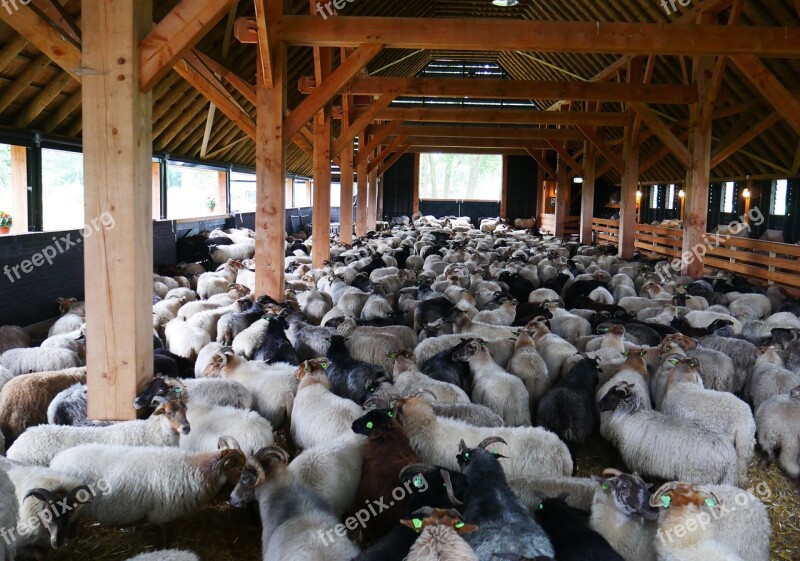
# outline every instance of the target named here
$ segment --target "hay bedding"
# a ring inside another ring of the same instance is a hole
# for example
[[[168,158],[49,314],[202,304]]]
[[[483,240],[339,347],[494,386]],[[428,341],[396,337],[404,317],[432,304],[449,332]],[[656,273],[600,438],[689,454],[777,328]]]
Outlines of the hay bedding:
[[[261,559],[261,531],[253,512],[234,508],[227,504],[224,493],[218,503],[192,516],[180,520],[173,525],[174,540],[169,547],[194,551],[204,561],[255,561]],[[769,499],[754,492],[766,505],[772,525],[772,561],[800,561],[800,497],[798,483],[789,479],[776,465],[764,466],[764,456],[758,452],[749,471],[751,487],[764,483],[770,491]],[[156,528],[110,529],[91,524],[80,528],[78,537],[61,550],[52,552],[49,561],[124,561],[138,554],[159,549],[159,533]],[[599,473],[607,467],[625,468],[617,451],[600,437],[595,437],[587,443],[578,455],[577,475],[584,477]],[[276,443],[293,453],[294,449],[286,431],[278,431],[276,435]]]

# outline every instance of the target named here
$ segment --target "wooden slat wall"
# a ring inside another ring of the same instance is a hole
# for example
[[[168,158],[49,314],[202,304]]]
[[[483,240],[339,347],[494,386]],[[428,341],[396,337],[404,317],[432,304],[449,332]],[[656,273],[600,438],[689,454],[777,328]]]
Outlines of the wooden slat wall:
[[[580,216],[566,216],[564,223],[564,236],[580,235]],[[556,215],[552,214],[540,214],[539,219],[539,229],[543,232],[547,232],[553,234],[556,230]]]

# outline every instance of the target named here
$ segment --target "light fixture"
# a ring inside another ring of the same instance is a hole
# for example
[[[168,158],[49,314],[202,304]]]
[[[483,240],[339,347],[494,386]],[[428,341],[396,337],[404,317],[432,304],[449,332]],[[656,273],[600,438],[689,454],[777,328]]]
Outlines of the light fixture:
[[[511,7],[515,6],[519,4],[519,0],[494,0],[492,1],[493,5],[500,7]]]
[[[682,188],[680,191],[679,189],[678,196],[681,198],[685,198],[686,194],[684,190]]]
[[[749,189],[750,188],[746,188],[742,191],[742,195],[745,199],[749,199],[751,197],[751,193]]]
[[[582,177],[575,177],[574,179],[574,183],[578,184],[582,184],[584,181]]]
[[[641,199],[643,195],[641,191],[639,190],[637,190],[636,195],[637,200],[641,200]]]

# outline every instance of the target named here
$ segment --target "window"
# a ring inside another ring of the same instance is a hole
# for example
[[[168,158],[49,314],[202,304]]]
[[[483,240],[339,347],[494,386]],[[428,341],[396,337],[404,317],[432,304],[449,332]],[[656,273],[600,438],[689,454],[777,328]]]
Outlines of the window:
[[[216,214],[226,214],[226,189],[225,172],[191,166],[190,164],[170,163],[168,167],[167,188],[167,201],[168,219],[194,218]]]
[[[734,182],[726,182],[722,184],[721,206],[720,211],[724,213],[734,213],[734,198],[735,186]]]
[[[330,203],[331,207],[340,207],[341,186],[340,183],[331,183],[330,196]]]
[[[311,185],[310,181],[305,179],[295,178],[293,188],[293,198],[292,207],[296,208],[311,207],[312,203],[311,198]]]
[[[82,228],[85,224],[84,207],[83,155],[79,152],[74,152],[51,149],[42,149],[42,183],[43,231],[55,231]]]
[[[231,172],[231,212],[235,213],[246,212],[254,212],[256,209],[256,174]]]
[[[788,191],[788,180],[784,179],[780,179],[773,182],[771,205],[770,214],[778,216],[786,216],[786,207]]]
[[[660,186],[656,185],[652,185],[650,192],[650,200],[649,209],[657,209],[658,207],[659,194],[660,190]]]
[[[11,145],[0,144],[0,212],[5,212],[10,214],[12,211],[11,179]],[[12,215],[12,219],[16,218]]]
[[[421,156],[420,175],[420,198],[438,200],[475,200],[500,201],[502,193],[502,155],[461,154],[444,154],[428,153]]]
[[[665,204],[667,210],[673,210],[675,207],[675,202],[676,188],[675,184],[671,184],[667,186],[665,198],[666,206]]]

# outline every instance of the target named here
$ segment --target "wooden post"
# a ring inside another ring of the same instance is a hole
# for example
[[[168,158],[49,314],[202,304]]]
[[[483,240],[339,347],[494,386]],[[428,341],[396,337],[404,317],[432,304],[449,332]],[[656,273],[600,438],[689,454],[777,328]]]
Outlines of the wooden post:
[[[593,144],[587,142],[585,145],[584,170],[583,174],[582,195],[581,217],[580,240],[582,244],[589,245],[592,241],[592,227],[594,207],[594,198],[596,174],[596,150]]]
[[[139,75],[139,44],[152,25],[152,0],[119,0],[112,3],[82,0],[83,64],[94,71],[83,73],[83,112],[85,203],[84,261],[87,340],[93,341],[87,349],[88,418],[100,420],[131,420],[137,416],[132,401],[153,377],[152,310],[152,268],[153,264],[151,167],[152,151],[152,94],[141,93]]]
[[[11,145],[11,207],[10,212],[12,219],[12,223],[11,232],[15,234],[28,233],[28,195],[27,160],[27,148],[23,146],[19,146]]]
[[[747,179],[746,188],[748,192],[748,196],[743,199],[745,199],[744,216],[744,221],[749,224],[749,214],[751,206],[751,202],[753,190],[753,184],[752,179],[748,174]]]
[[[548,194],[549,189],[547,184],[545,171],[542,165],[538,163],[537,168],[537,188],[539,196],[539,202],[537,210],[539,227],[542,228],[544,214],[549,212],[548,202],[549,192]]]
[[[384,182],[384,175],[376,175],[377,194],[376,209],[376,215],[377,221],[383,221],[384,216],[383,212],[384,200],[383,202]]]
[[[499,215],[504,218],[507,217],[508,211],[507,202],[508,204],[508,168],[509,156],[504,154],[502,157],[502,191]]]
[[[636,216],[636,193],[638,185],[639,151],[638,144],[635,144],[632,137],[633,127],[629,126],[625,128],[624,136],[623,155],[624,170],[622,178],[620,209],[620,227],[618,252],[619,256],[625,259],[632,259],[635,250]]]
[[[285,146],[283,142],[283,122],[286,105],[286,46],[276,41],[276,47],[273,51],[273,88],[267,89],[264,84],[264,77],[260,75],[263,65],[258,62],[256,83],[257,97],[256,182],[257,188],[256,223],[256,280],[255,291],[257,295],[266,294],[279,301],[284,301],[285,265],[285,177],[286,173]],[[268,1],[268,22],[278,22],[282,13],[283,1]]]
[[[312,246],[312,266],[319,269],[330,257],[331,191],[331,113],[329,107],[323,106],[314,119],[313,174],[314,178],[312,228],[313,241]],[[317,84],[321,84],[331,74],[332,56],[332,48],[315,48],[314,53]]]
[[[161,184],[160,169],[161,167],[159,162],[152,162],[152,174],[151,178],[152,184],[152,216],[153,220],[161,220]]]
[[[340,184],[341,188],[340,197],[340,232],[339,237],[341,242],[345,244],[351,245],[353,240],[353,149],[352,144],[346,147],[342,153],[340,171]]]
[[[218,171],[218,185],[217,200],[216,198],[217,205],[215,208],[215,214],[226,214],[228,206],[227,179],[227,171]]]
[[[378,186],[377,183],[377,170],[373,170],[373,172],[368,174],[368,194],[367,217],[367,231],[375,231],[377,226],[376,223],[378,218],[377,211]]]
[[[359,238],[365,236],[367,232],[367,214],[368,192],[367,158],[358,165],[357,176],[357,188],[356,223],[356,234]],[[366,135],[362,134],[359,139],[359,146],[362,145],[361,139]]]
[[[555,230],[554,235],[559,238],[564,237],[567,202],[569,197],[568,168],[566,161],[559,156],[557,166],[557,184],[555,216]]]
[[[414,153],[414,168],[413,191],[412,216],[419,213],[420,196],[419,198],[420,190],[420,153]]]

